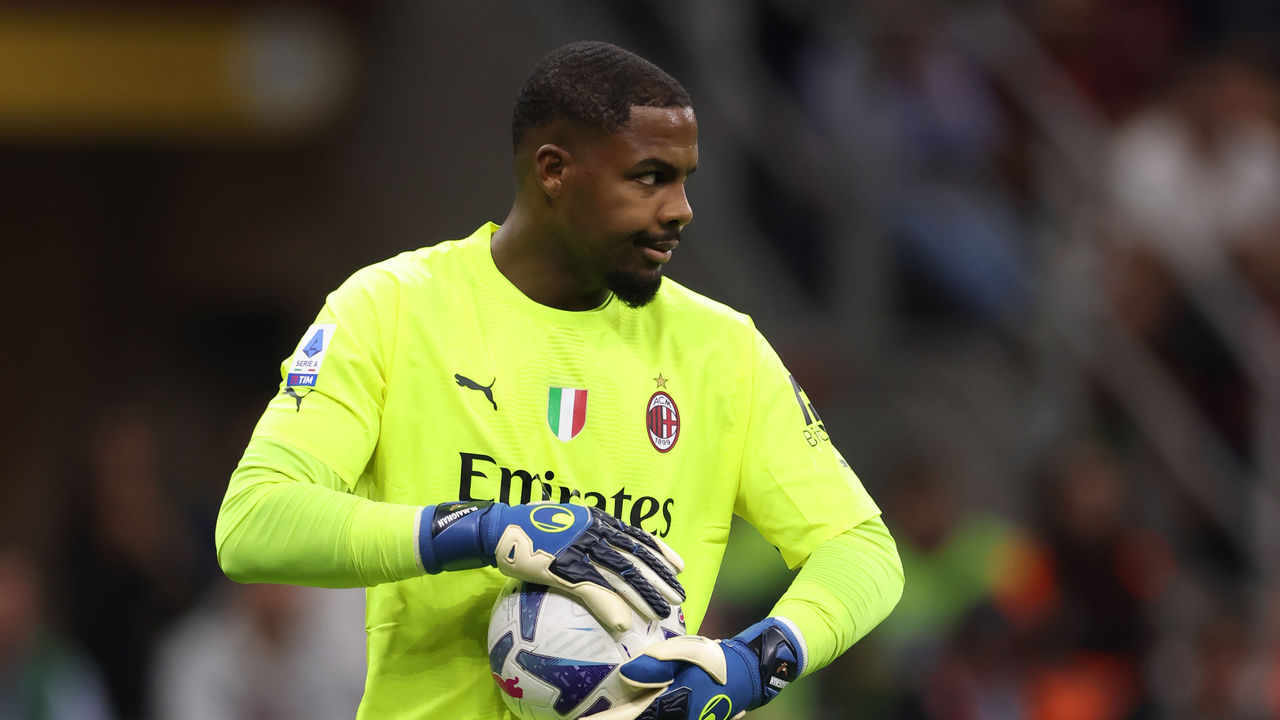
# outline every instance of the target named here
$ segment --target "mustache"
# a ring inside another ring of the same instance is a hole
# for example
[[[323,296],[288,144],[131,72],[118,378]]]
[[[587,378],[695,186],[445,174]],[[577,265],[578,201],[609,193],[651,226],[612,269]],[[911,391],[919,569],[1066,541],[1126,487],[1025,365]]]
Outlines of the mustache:
[[[631,239],[636,243],[643,245],[653,245],[668,242],[679,242],[681,239],[681,231],[678,229],[673,229],[661,234],[651,233],[647,231],[641,231],[634,234]]]

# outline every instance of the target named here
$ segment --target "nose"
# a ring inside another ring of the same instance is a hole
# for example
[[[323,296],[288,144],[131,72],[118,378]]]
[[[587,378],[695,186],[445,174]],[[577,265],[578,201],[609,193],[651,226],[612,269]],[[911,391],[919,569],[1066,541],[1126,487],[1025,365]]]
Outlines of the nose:
[[[672,185],[670,192],[665,200],[661,210],[660,221],[665,226],[673,225],[677,228],[681,228],[691,222],[693,217],[693,212],[687,197],[683,183]]]

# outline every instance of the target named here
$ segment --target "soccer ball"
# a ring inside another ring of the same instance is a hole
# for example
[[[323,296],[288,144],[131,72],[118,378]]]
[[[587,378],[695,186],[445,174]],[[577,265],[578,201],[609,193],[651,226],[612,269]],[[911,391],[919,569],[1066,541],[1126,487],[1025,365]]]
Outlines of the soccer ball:
[[[507,583],[495,603],[489,623],[487,643],[491,673],[509,709],[521,720],[571,720],[608,709],[618,702],[631,699],[637,692],[624,685],[615,668],[641,653],[646,646],[664,639],[686,634],[683,612],[677,605],[664,620],[648,622],[633,612],[631,629],[615,634],[601,626],[585,607],[560,590],[514,580]]]

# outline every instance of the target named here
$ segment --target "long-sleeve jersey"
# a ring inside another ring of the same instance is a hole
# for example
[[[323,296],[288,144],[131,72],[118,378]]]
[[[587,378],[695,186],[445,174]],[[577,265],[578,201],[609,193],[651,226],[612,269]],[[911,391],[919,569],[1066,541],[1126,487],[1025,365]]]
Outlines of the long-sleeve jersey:
[[[795,621],[805,639],[812,669],[824,665],[886,615],[901,591],[901,568],[876,506],[831,441],[814,406],[748,318],[667,279],[652,304],[633,310],[612,299],[591,312],[562,311],[534,303],[504,277],[491,260],[491,223],[465,239],[407,253],[359,271],[332,295],[283,367],[280,393],[269,403],[229,487],[217,527],[219,559],[234,579],[334,586],[367,585],[368,671],[361,717],[459,717],[506,718],[506,711],[488,673],[485,639],[490,607],[505,579],[491,568],[424,576],[412,536],[419,507],[452,500],[551,501],[591,504],[661,537],[685,559],[686,621],[694,632],[705,614],[735,512],[754,525],[792,567],[807,565],[775,610]]]

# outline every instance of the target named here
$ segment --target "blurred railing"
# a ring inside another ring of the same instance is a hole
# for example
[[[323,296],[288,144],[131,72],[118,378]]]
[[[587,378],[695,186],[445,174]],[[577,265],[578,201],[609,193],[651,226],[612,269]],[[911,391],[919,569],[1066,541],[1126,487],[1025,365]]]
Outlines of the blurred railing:
[[[1124,328],[1096,290],[1105,285],[1098,223],[1115,215],[1101,170],[1107,166],[1108,128],[1003,2],[991,1],[975,5],[972,32],[957,39],[996,79],[1001,80],[1036,123],[1037,136],[1045,147],[1046,170],[1069,187],[1069,205],[1059,209],[1071,228],[1063,255],[1075,257],[1049,269],[1060,276],[1056,308],[1047,319],[1059,330],[1058,343],[1076,356],[1082,370],[1093,375],[1116,396],[1182,491],[1200,505],[1252,564],[1274,576],[1279,549],[1280,463],[1269,439],[1280,437],[1280,391],[1276,361],[1280,356],[1280,331],[1247,280],[1230,264],[1222,264],[1210,282],[1175,261],[1169,267],[1180,290],[1206,319],[1242,367],[1258,401],[1253,424],[1257,462],[1252,468],[1236,460],[1226,441],[1148,347]]]
[[[1105,269],[1099,229],[1112,213],[1102,174],[1109,130],[1020,21],[999,1],[969,3],[962,9],[942,0],[924,3],[941,15],[964,14],[948,38],[1004,89],[1031,121],[1041,184],[1052,189],[1053,224],[1031,241],[1043,263],[1026,278],[1036,310],[1030,322],[1004,323],[999,330],[1033,360],[1027,394],[992,408],[972,386],[982,380],[964,372],[928,372],[934,394],[959,402],[970,416],[948,428],[985,443],[978,453],[1007,459],[1006,473],[1021,473],[1059,430],[1078,426],[1090,411],[1075,394],[1092,379],[1114,397],[1168,475],[1169,491],[1192,500],[1255,568],[1280,568],[1280,451],[1267,441],[1280,436],[1280,334],[1243,278],[1231,268],[1211,287],[1175,273],[1175,280],[1244,367],[1257,398],[1256,465],[1244,465],[1228,449],[1228,443],[1150,348],[1122,325],[1102,292]],[[528,3],[549,38],[614,38],[644,52],[649,41],[694,93],[703,125],[717,128],[700,139],[704,154],[717,157],[698,176],[698,241],[681,248],[686,263],[696,266],[702,289],[752,313],[778,343],[812,344],[819,374],[852,382],[895,378],[912,341],[888,299],[889,244],[871,209],[913,190],[884,183],[892,175],[872,157],[828,138],[772,72],[756,43],[758,15],[752,4],[708,0],[631,5],[563,0],[553,3]],[[758,231],[743,208],[745,163],[752,159],[781,186],[813,189],[821,223],[836,241],[825,249],[827,265],[838,279],[827,296],[816,301],[803,280],[778,270],[788,249]],[[848,411],[840,419],[854,436],[878,437],[880,413]],[[866,392],[837,383],[826,390],[839,402]],[[878,401],[894,404],[894,387],[875,393]],[[781,0],[769,0],[780,15],[797,10]],[[768,287],[767,301],[750,289]]]

